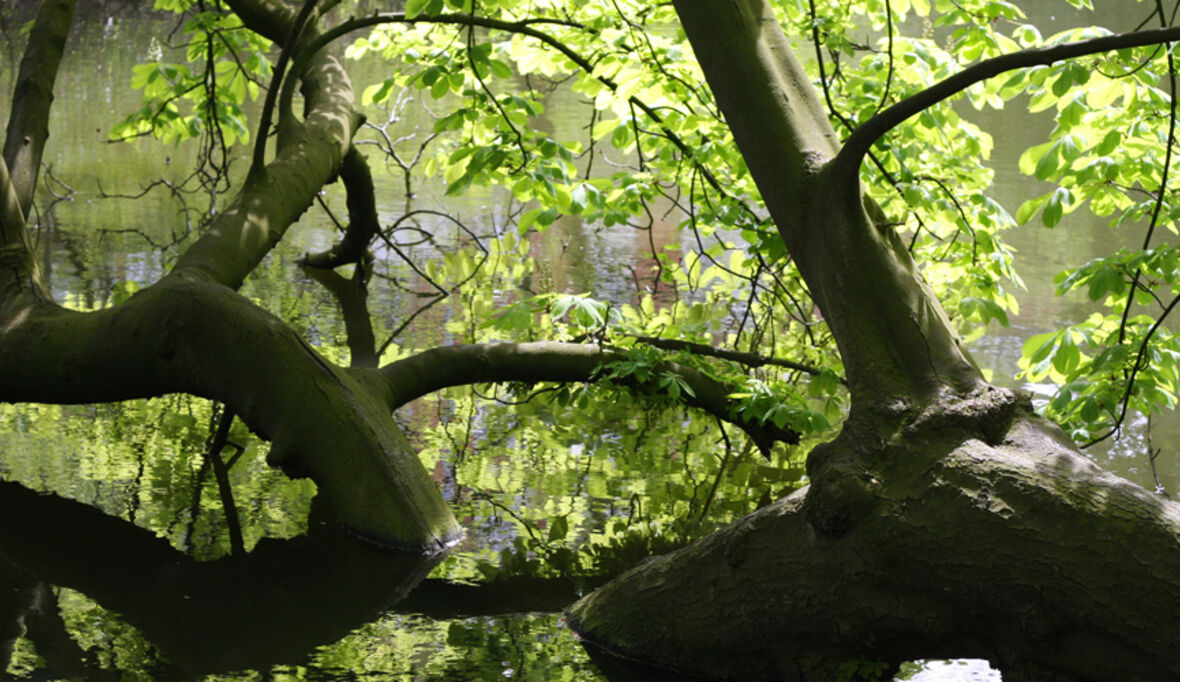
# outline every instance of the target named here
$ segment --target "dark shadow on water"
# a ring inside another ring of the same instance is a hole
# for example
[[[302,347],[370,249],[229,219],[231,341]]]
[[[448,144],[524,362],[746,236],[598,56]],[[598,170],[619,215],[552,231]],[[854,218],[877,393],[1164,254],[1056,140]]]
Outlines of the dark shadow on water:
[[[195,561],[152,533],[77,502],[34,492],[13,483],[0,482],[0,666],[0,671],[8,665],[11,648],[23,622],[43,659],[60,674],[94,679],[95,673],[77,650],[54,656],[53,640],[69,639],[62,625],[57,637],[50,637],[53,628],[36,629],[37,613],[57,615],[56,602],[41,610],[50,585],[78,590],[136,627],[168,659],[167,677],[183,677],[300,662],[316,646],[335,642],[404,598],[441,559],[380,549],[330,525],[314,525],[309,535],[290,540],[261,540],[249,555],[206,562]]]
[[[584,648],[588,654],[590,659],[608,681],[613,682],[690,682],[694,680],[705,680],[710,678],[693,677],[682,672],[672,672],[646,666],[620,658],[609,652],[587,642],[583,642]]]
[[[0,480],[0,670],[9,667],[14,645],[23,632],[42,660],[34,678],[120,680],[123,674],[81,648],[63,620],[56,587],[78,591],[137,630],[158,653],[140,661],[155,679],[194,679],[209,674],[271,669],[283,665],[304,665],[315,648],[333,643],[389,612],[414,614],[438,621],[560,612],[609,578],[544,578],[516,577],[475,585],[425,578],[443,556],[424,557],[380,548],[330,524],[312,523],[309,535],[289,540],[263,539],[249,554],[202,562],[194,560],[153,533],[84,504]],[[590,650],[591,658],[607,679],[643,682],[682,679],[632,668]],[[117,637],[95,625],[106,639]]]

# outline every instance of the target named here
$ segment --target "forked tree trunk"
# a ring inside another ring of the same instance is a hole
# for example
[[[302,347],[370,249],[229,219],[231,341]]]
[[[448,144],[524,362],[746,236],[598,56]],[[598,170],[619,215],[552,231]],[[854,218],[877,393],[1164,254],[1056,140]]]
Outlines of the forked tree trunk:
[[[764,0],[675,0],[676,8],[728,123],[789,249],[831,328],[845,363],[853,407],[838,438],[808,455],[809,486],[682,550],[649,560],[571,607],[569,622],[588,642],[614,655],[686,673],[725,679],[833,680],[860,662],[884,662],[883,676],[908,658],[964,656],[987,658],[1002,668],[1006,680],[1171,680],[1180,675],[1174,644],[1180,637],[1180,506],[1103,471],[1083,457],[1056,426],[1033,414],[1027,397],[985,383],[893,232],[873,224],[864,206],[857,172],[865,150],[840,148],[816,94]]]

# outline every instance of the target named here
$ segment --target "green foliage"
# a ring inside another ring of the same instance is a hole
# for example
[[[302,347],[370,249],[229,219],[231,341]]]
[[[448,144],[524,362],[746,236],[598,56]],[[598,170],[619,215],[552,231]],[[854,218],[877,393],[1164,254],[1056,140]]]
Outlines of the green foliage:
[[[130,85],[143,93],[143,107],[112,128],[109,138],[116,140],[150,134],[167,143],[175,143],[209,134],[226,150],[250,139],[250,122],[244,108],[248,101],[257,99],[271,73],[267,41],[245,29],[237,15],[230,12],[220,0],[199,4],[191,0],[157,0],[155,8],[182,15],[180,35],[184,36],[183,54],[167,54],[171,58],[183,58],[186,63],[167,62],[162,46],[156,43],[157,59],[134,67]]]
[[[1177,398],[1177,344],[1169,330],[1157,324],[1170,310],[1168,303],[1180,290],[1175,276],[1180,264],[1172,244],[1151,247],[1151,234],[1176,233],[1179,214],[1174,203],[1160,196],[1159,189],[1176,170],[1167,150],[1172,146],[1166,50],[1150,46],[1020,71],[1008,77],[1004,90],[1028,94],[1030,112],[1053,111],[1055,125],[1048,141],[1025,150],[1020,160],[1021,172],[1058,185],[1047,193],[1026,201],[1017,212],[1016,221],[1026,223],[1039,211],[1046,228],[1062,224],[1071,212],[1084,206],[1096,216],[1108,217],[1112,228],[1148,230],[1143,249],[1120,249],[1056,276],[1058,296],[1082,290],[1088,300],[1101,303],[1102,311],[1066,329],[1035,335],[1025,342],[1021,364],[1024,379],[1051,382],[1058,388],[1044,408],[1047,414],[1065,425],[1074,437],[1088,442],[1120,427],[1128,410],[1148,414],[1174,408]],[[1044,45],[1109,34],[1104,29],[1074,29],[1048,37]]]
[[[381,25],[346,48],[349,59],[383,60],[377,81],[361,85],[365,108],[393,107],[410,94],[427,102],[433,116],[416,171],[444,185],[447,199],[498,188],[511,195],[512,219],[481,244],[459,239],[420,269],[447,296],[441,328],[449,341],[581,340],[621,351],[593,387],[515,386],[510,394],[565,415],[609,402],[633,405],[633,392],[670,419],[694,390],[671,366],[684,365],[733,386],[734,413],[817,437],[830,433],[846,409],[838,352],[752,182],[669,4],[434,0],[409,0],[404,21]],[[1065,231],[1074,212],[1087,209],[1125,228],[1150,219],[1156,233],[1176,232],[1177,208],[1164,191],[1170,126],[1166,49],[1147,47],[1016,71],[970,87],[960,99],[931,106],[878,141],[862,172],[865,186],[941,301],[967,342],[1018,315],[1016,254],[1004,241],[1005,230],[1032,222]],[[1080,28],[1045,36],[1014,3],[1001,0],[777,0],[775,7],[792,37],[819,40],[819,51],[798,51],[830,106],[833,125],[842,135],[888,106],[980,61],[1018,50],[1109,34],[1104,28]],[[1122,405],[1148,414],[1176,403],[1176,343],[1160,317],[1179,289],[1175,249],[1147,244],[1143,249],[1119,251],[1062,273],[1057,288],[1063,296],[1080,289],[1103,309],[1083,322],[1033,336],[1026,344],[1022,378],[1061,387],[1045,409],[1080,437],[1094,436],[1121,420]],[[270,75],[266,47],[217,2],[158,0],[156,7],[183,15],[184,55],[164,55],[135,69],[132,84],[143,91],[145,106],[114,131],[117,137],[151,132],[171,142],[217,131],[227,147],[248,138],[241,109]],[[568,220],[604,228],[624,226],[647,232],[652,268],[629,292],[570,285],[530,252],[529,241]],[[1000,108],[1019,98],[1055,119],[1049,138],[1023,151],[1020,171],[1051,186],[1024,201],[1013,215],[990,197],[992,138],[970,120],[971,109]],[[767,365],[755,367],[687,351],[663,351],[641,337],[739,350],[813,365],[818,375]],[[579,126],[554,126],[543,116],[559,97],[576,98],[586,115]],[[456,12],[490,20],[483,27],[430,21]],[[464,452],[449,435],[424,435],[437,451]],[[474,408],[471,393],[448,392],[455,415]],[[433,341],[386,345],[385,362]],[[131,281],[112,290],[116,304],[135,292]],[[560,545],[561,539],[551,525],[539,540]],[[681,235],[655,243],[665,224]],[[389,311],[391,320],[407,314],[408,306]]]
[[[889,664],[885,662],[862,659],[852,659],[842,662],[836,672],[836,682],[850,682],[884,680],[890,668]]]
[[[383,347],[383,363],[440,343],[557,339],[599,343],[620,353],[593,386],[456,387],[414,408],[406,418],[422,457],[480,541],[479,549],[449,557],[435,575],[460,580],[591,575],[621,571],[650,553],[670,550],[807,482],[802,462],[809,444],[832,433],[848,406],[835,344],[782,244],[667,3],[408,0],[405,15],[418,20],[459,12],[528,25],[553,41],[515,31],[424,22],[383,25],[347,48],[351,59],[382,60],[376,82],[361,84],[361,104],[371,113],[414,95],[432,111],[416,172],[442,184],[444,202],[501,188],[507,217],[431,251],[411,274],[383,260],[378,272],[396,284],[425,279],[447,295],[422,324]],[[1004,74],[923,112],[881,139],[863,173],[866,187],[968,341],[1018,315],[1016,253],[1004,243],[1005,230],[1037,220],[1067,239],[1072,214],[1087,209],[1124,231],[1152,221],[1156,244],[1118,251],[1064,271],[1057,290],[1102,307],[1085,320],[1034,335],[1025,342],[1022,379],[1057,385],[1044,409],[1079,438],[1094,438],[1117,424],[1124,406],[1149,415],[1176,404],[1180,345],[1161,319],[1180,288],[1178,250],[1157,237],[1176,232],[1178,208],[1166,190],[1170,90],[1165,49],[1141,48]],[[172,398],[93,408],[2,405],[4,476],[74,495],[144,525],[198,556],[212,558],[228,551],[216,492],[200,472],[211,414],[205,402]],[[1107,34],[1099,28],[1043,36],[1014,3],[992,0],[815,0],[778,0],[776,7],[794,39],[820,38],[824,79],[812,50],[800,50],[810,74],[831,101],[833,126],[843,135],[885,107],[979,61],[1016,50]],[[159,48],[130,75],[144,105],[111,132],[115,138],[152,134],[167,142],[217,135],[227,149],[250,139],[244,110],[267,83],[272,52],[217,1],[157,0],[156,8],[180,14],[182,47],[174,52]],[[401,616],[390,616],[313,655],[322,670],[418,673],[419,654],[429,652],[428,675],[459,678],[477,668],[454,651],[479,651],[495,664],[518,657],[546,680],[547,661],[569,653],[529,630],[531,621],[475,619],[409,627]],[[1052,186],[1032,192],[1013,215],[990,197],[992,138],[970,121],[971,109],[999,108],[1021,99],[1055,120],[1049,137],[1021,154],[1020,171]],[[238,426],[233,436],[248,452],[233,474],[249,540],[300,533],[311,489],[263,467],[259,442]],[[640,234],[649,267],[622,288],[570,275],[560,229],[573,222]],[[674,363],[731,385],[735,413],[802,432],[810,440],[762,462],[739,432],[683,410],[692,393]],[[285,264],[274,258],[244,292],[291,322],[331,360],[344,361],[343,330],[327,303],[311,303],[308,284],[274,285]],[[82,643],[108,656],[135,655],[150,669],[153,657],[110,613],[67,593],[62,610]],[[814,365],[816,374],[659,348],[640,336],[742,351]],[[122,274],[101,284],[99,301],[71,294],[67,303],[82,310],[121,304],[146,283]],[[416,293],[383,299],[372,321],[385,339],[422,306]],[[557,125],[544,116],[565,96],[586,114],[578,125]],[[841,680],[882,675],[884,663],[856,660],[840,668]],[[40,455],[66,445],[80,463],[68,472],[52,468]],[[443,229],[424,224],[422,231],[441,242]]]

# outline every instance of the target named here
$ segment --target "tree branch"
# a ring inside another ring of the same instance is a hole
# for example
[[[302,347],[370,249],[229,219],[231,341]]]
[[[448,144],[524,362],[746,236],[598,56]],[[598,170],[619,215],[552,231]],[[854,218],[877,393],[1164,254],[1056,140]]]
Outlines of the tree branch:
[[[629,336],[643,343],[666,350],[685,350],[698,355],[703,355],[732,361],[750,367],[760,367],[766,365],[773,365],[802,372],[811,375],[821,374],[824,370],[815,366],[784,359],[767,356],[756,353],[730,350],[681,340],[669,339],[640,335]]]
[[[46,300],[50,298],[40,267],[33,250],[33,246],[20,205],[20,201],[4,160],[0,157],[0,305],[12,303],[27,294]]]
[[[48,0],[41,5],[31,31],[14,90],[3,153],[18,197],[22,215],[28,215],[32,202],[44,146],[49,135],[48,122],[55,80],[73,17],[75,0]]]
[[[315,6],[317,0],[305,0],[304,5],[294,21],[283,44],[279,59],[274,69],[264,103],[251,163],[251,173],[264,168],[266,147],[277,97],[286,72],[286,67]],[[302,75],[298,72],[291,72],[296,77]]]
[[[443,498],[380,400],[349,373],[326,361],[289,326],[224,286],[197,280],[166,278],[115,307],[83,313],[23,297],[0,305],[0,402],[91,403],[185,393],[224,402],[250,429],[273,444],[267,459],[291,475],[309,477],[317,484],[317,504],[356,532],[381,544],[436,551],[456,539],[461,532]]]
[[[73,16],[74,0],[47,0],[40,7],[32,29],[14,89],[3,154],[0,160],[0,303],[28,293],[45,300],[49,298],[48,288],[37,260],[25,218],[31,208],[44,146],[49,134],[48,123],[54,83]]]
[[[833,163],[850,173],[857,172],[864,157],[876,141],[890,130],[914,115],[960,92],[977,83],[1007,71],[1033,66],[1046,65],[1059,61],[1102,52],[1180,40],[1180,26],[1103,37],[1070,43],[1026,50],[985,60],[893,105],[859,125],[846,140]]]
[[[456,345],[434,348],[389,364],[373,372],[365,373],[368,380],[383,384],[378,390],[391,408],[395,409],[419,397],[446,387],[482,383],[511,382],[595,382],[604,376],[604,370],[611,362],[626,359],[624,353],[595,345],[551,342]],[[776,440],[793,444],[799,442],[799,434],[793,430],[760,423],[736,413],[736,402],[727,397],[737,389],[721,383],[690,367],[669,362],[654,371],[674,373],[690,387],[695,395],[682,395],[685,404],[705,411],[744,430],[765,455]],[[626,382],[626,388],[640,392],[651,390],[650,386],[635,382]]]
[[[201,237],[182,255],[171,274],[216,282],[236,289],[313,201],[317,193],[338,171],[360,119],[353,106],[354,97],[351,83],[343,67],[335,57],[325,54],[315,57],[302,75],[308,112],[300,134],[280,139],[276,157],[262,172],[252,171],[242,191]],[[291,17],[263,1],[234,0],[231,5],[253,29],[256,22],[269,33],[281,28],[265,22],[281,23],[282,16]]]
[[[340,167],[339,176],[346,189],[349,220],[343,239],[325,252],[304,255],[302,264],[313,268],[330,269],[349,263],[359,263],[365,256],[366,251],[380,229],[372,175],[366,159],[354,146],[349,149]]]
[[[378,368],[379,354],[376,349],[375,337],[367,304],[367,280],[371,270],[371,264],[363,260],[358,262],[352,278],[345,278],[333,270],[305,266],[304,273],[325,287],[336,300],[343,318],[350,358],[350,366],[359,367]]]

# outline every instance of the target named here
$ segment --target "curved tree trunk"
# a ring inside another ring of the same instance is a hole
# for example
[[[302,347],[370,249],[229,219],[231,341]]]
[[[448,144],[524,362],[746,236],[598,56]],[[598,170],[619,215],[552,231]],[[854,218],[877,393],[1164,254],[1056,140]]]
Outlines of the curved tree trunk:
[[[257,434],[274,442],[269,459],[294,475],[311,477],[328,512],[364,536],[389,545],[436,551],[457,538],[460,531],[441,495],[392,419],[388,407],[349,373],[326,361],[291,328],[223,285],[168,277],[115,308],[89,313],[70,311],[45,302],[15,300],[0,309],[0,320],[20,320],[0,336],[0,394],[5,400],[56,403],[102,402],[181,392],[225,401]],[[45,368],[57,368],[48,377]]]
[[[51,302],[36,262],[25,221],[46,136],[44,132],[57,66],[74,5],[70,0],[46,0],[38,17],[16,87],[0,184],[0,400],[69,403],[109,401],[185,392],[224,401],[256,432],[274,442],[269,459],[294,475],[308,476],[317,483],[319,507],[365,537],[383,544],[434,552],[457,540],[461,528],[393,419],[387,406],[353,375],[325,360],[287,325],[234,292],[338,172],[358,123],[351,84],[339,60],[321,53],[306,59],[300,74],[306,110],[302,121],[283,110],[274,160],[252,169],[242,191],[182,256],[174,270],[121,306],[88,314],[64,309]],[[230,5],[250,27],[283,45],[295,19],[292,9],[271,0],[231,0]],[[315,39],[314,25],[300,34],[306,42]]]
[[[624,658],[696,675],[726,679],[833,680],[857,661],[880,661],[882,677],[908,658],[965,656],[986,657],[1003,669],[1005,680],[1171,680],[1180,676],[1174,645],[1180,633],[1180,506],[1101,470],[1084,458],[1057,427],[1033,414],[1027,397],[985,383],[893,231],[872,223],[857,180],[860,162],[876,135],[854,132],[856,145],[840,149],[816,95],[764,0],[675,0],[676,8],[722,110],[788,247],[835,336],[847,370],[853,408],[840,436],[809,453],[809,486],[678,552],[651,559],[575,604],[569,612],[570,625],[590,643]]]
[[[576,604],[569,613],[571,626],[591,643],[618,656],[692,674],[722,679],[833,680],[839,667],[852,660],[885,662],[890,672],[901,661],[931,657],[981,657],[1002,669],[1005,680],[1171,680],[1180,676],[1180,663],[1173,651],[1180,629],[1173,607],[1180,602],[1180,507],[1095,467],[1007,392],[990,391],[973,399],[932,411],[930,422],[906,430],[881,448],[865,450],[866,438],[845,434],[818,453],[850,455],[861,465],[842,468],[855,502],[840,535],[825,533],[814,522],[813,489],[803,489],[678,552],[649,560]],[[993,438],[969,437],[969,419],[986,425],[1007,424]]]

